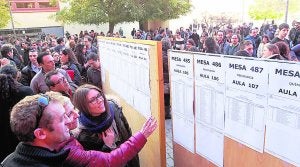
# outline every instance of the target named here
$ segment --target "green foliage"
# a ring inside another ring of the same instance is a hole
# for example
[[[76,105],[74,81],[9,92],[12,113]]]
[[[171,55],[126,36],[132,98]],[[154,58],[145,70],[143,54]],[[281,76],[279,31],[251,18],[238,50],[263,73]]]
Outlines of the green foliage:
[[[55,7],[56,6],[58,2],[55,0],[49,0],[49,4],[51,7]]]
[[[109,30],[113,31],[113,26],[119,23],[125,22],[144,21],[157,19],[164,20],[171,19],[179,17],[179,15],[187,13],[190,10],[191,6],[187,0],[63,0],[69,2],[69,7],[62,10],[56,14],[56,19],[68,23],[93,24],[97,25],[103,23],[109,23]]]
[[[6,0],[0,0],[0,28],[1,28],[5,27],[8,23],[10,19],[10,17],[8,5]]]
[[[254,4],[250,6],[249,11],[249,15],[252,19],[256,20],[273,19],[281,19],[285,15],[286,5],[287,0],[254,0]],[[292,13],[299,11],[300,4],[299,0],[289,0],[289,12]]]
[[[190,11],[191,7],[191,5],[188,0],[135,0],[135,6],[134,4],[135,10],[133,11],[137,11],[134,22],[135,21],[145,20],[143,21],[159,19],[160,20],[166,20],[178,18],[181,15],[185,14]]]

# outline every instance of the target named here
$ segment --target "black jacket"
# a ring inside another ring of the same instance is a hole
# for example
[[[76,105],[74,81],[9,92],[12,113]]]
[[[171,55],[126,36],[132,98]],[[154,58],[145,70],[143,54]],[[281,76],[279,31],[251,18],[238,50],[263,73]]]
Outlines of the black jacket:
[[[54,152],[49,150],[45,148],[28,145],[22,142],[17,146],[15,151],[7,157],[5,158],[3,162],[1,162],[1,165],[5,167],[54,167],[58,167],[63,166],[63,163],[67,157],[69,153],[69,150],[62,150],[58,152]]]
[[[36,72],[34,72],[31,66],[31,63],[28,64],[28,65],[24,67],[21,71],[21,77],[20,81],[23,85],[28,86],[30,86],[30,83],[32,79],[36,74]]]

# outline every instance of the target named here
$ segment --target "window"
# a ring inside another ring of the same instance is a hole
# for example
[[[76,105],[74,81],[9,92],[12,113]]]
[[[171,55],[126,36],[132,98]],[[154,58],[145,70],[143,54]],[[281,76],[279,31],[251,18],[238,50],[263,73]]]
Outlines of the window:
[[[19,8],[35,8],[34,3],[32,2],[22,3],[18,2],[17,4],[16,2],[16,7]]]
[[[56,7],[55,3],[54,5],[50,5],[50,3],[48,2],[39,2],[39,7],[42,8],[47,8]]]
[[[58,4],[53,4],[53,6],[50,2],[50,0],[11,0],[11,8],[12,12],[18,13],[19,12],[55,12],[59,11],[59,7]]]

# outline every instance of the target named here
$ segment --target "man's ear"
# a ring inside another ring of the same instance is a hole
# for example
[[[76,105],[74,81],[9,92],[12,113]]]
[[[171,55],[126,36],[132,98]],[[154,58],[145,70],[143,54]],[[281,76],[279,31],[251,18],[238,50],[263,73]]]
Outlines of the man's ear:
[[[34,134],[36,138],[41,139],[45,139],[46,138],[46,134],[44,129],[42,128],[38,128],[34,130]]]

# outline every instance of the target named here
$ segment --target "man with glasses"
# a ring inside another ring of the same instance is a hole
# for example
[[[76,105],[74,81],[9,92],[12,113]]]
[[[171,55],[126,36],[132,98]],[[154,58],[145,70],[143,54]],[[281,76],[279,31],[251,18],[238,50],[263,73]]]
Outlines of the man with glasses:
[[[54,70],[49,72],[45,75],[45,82],[47,86],[48,86],[51,91],[58,92],[67,97],[72,98],[72,91],[71,87],[67,81],[67,80],[58,70]]]

